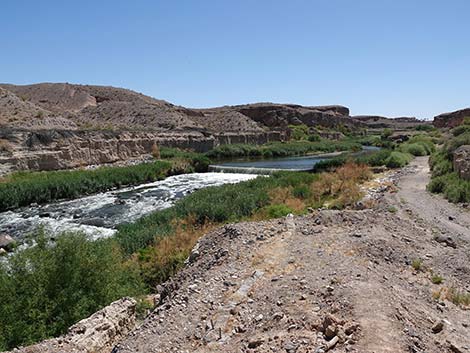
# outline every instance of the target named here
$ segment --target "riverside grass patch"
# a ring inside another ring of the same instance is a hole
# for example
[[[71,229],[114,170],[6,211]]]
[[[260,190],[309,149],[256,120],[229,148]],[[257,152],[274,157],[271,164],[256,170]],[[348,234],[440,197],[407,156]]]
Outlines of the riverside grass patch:
[[[197,191],[183,199],[177,201],[173,207],[148,215],[133,223],[120,226],[114,239],[118,242],[125,253],[129,255],[138,254],[135,258],[144,269],[151,270],[153,266],[148,266],[148,262],[158,263],[164,262],[165,256],[159,254],[157,259],[148,256],[154,252],[148,248],[157,247],[162,239],[174,236],[181,225],[185,228],[197,233],[197,229],[233,222],[252,219],[268,219],[279,215],[283,215],[288,211],[298,214],[304,213],[308,207],[319,207],[327,203],[331,208],[342,208],[353,205],[363,196],[358,185],[370,177],[370,172],[366,166],[348,163],[333,173],[316,174],[306,173],[280,172],[270,177],[261,177],[241,183],[207,188]],[[154,278],[167,279],[183,262],[186,257],[172,253],[168,272],[161,271],[161,266],[156,266],[153,270],[158,271],[158,275],[152,273],[144,275],[145,278]],[[151,288],[159,283],[146,283]],[[194,244],[189,244],[185,251],[189,251]],[[175,259],[180,259],[176,266]],[[167,272],[167,277],[161,274]]]
[[[93,170],[54,171],[48,172],[20,172],[12,174],[6,181],[0,184],[0,211],[26,206],[34,203],[41,204],[61,199],[72,199],[85,195],[109,190],[113,188],[155,181],[164,178],[171,169],[173,163],[166,161],[157,161],[126,167],[104,167]]]
[[[165,159],[136,165],[120,167],[103,167],[93,170],[79,170],[36,172],[18,172],[11,175],[0,183],[0,212],[36,203],[41,204],[62,199],[72,199],[82,196],[100,192],[104,192],[114,188],[129,186],[160,180],[167,176],[185,173],[198,172],[206,172],[210,163],[209,158],[202,154],[167,148],[161,148],[160,153],[160,158]]]
[[[314,166],[313,171],[316,173],[333,170],[344,165],[349,162],[367,165],[373,167],[385,166],[389,168],[398,168],[403,167],[411,161],[413,155],[406,153],[385,149],[372,152],[357,156],[347,155],[339,156],[319,162]]]
[[[317,141],[308,141],[304,140],[284,142],[273,142],[262,145],[238,144],[224,145],[216,148],[206,153],[206,156],[212,159],[224,159],[236,157],[261,157],[265,158],[278,157],[283,157],[301,155],[318,152],[328,153],[338,151],[346,151],[348,150],[357,151],[361,150],[361,144],[353,139],[346,139],[338,141],[324,140]]]

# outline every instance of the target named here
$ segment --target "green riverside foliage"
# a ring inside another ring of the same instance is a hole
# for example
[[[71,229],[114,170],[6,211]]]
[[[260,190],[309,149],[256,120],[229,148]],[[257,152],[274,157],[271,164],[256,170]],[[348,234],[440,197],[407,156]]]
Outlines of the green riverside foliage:
[[[457,127],[452,130],[453,137],[445,143],[442,149],[433,153],[430,158],[430,165],[432,174],[432,178],[427,188],[430,192],[443,194],[445,198],[454,203],[463,202],[470,202],[470,181],[464,180],[460,178],[453,168],[453,152],[462,145],[470,145],[470,121],[464,119],[463,124]]]
[[[186,171],[189,172],[193,171],[196,172],[207,172],[209,166],[211,162],[209,158],[203,154],[195,152],[185,151],[176,148],[160,147],[160,157],[163,159],[174,159],[185,160],[190,162],[192,170]]]
[[[314,141],[306,141],[274,142],[263,145],[254,145],[240,144],[224,145],[216,148],[206,153],[206,156],[212,159],[220,159],[236,157],[264,157],[264,158],[300,155],[305,155],[310,153],[321,152],[325,153],[330,152],[352,150],[361,150],[361,144],[353,140],[348,140],[335,141],[326,140]]]
[[[411,154],[396,151],[392,151],[389,157],[386,159],[385,164],[388,168],[399,168],[403,167],[409,163],[412,159],[413,158]]]
[[[309,128],[306,124],[303,124],[299,125],[289,125],[289,127],[291,131],[291,138],[294,140],[307,140],[309,135]]]
[[[158,180],[166,176],[171,167],[171,163],[167,161],[156,161],[156,162],[124,167],[104,167],[93,170],[84,170],[41,172],[24,172],[13,174],[8,181],[0,184],[0,211],[28,205],[34,203],[47,203],[55,200],[64,199],[72,199],[80,196],[99,192],[103,192],[115,187],[121,187],[127,185],[134,185]]]
[[[411,137],[408,141],[400,145],[399,150],[403,152],[411,154],[415,156],[423,156],[432,154],[435,150],[435,142],[433,138],[429,136],[420,134]]]
[[[58,237],[54,245],[49,244],[41,231],[36,238],[37,245],[28,249],[14,253],[7,264],[0,262],[0,350],[10,349],[19,345],[26,345],[46,338],[63,334],[68,327],[121,297],[143,293],[144,289],[137,271],[126,264],[117,244],[111,240],[90,241],[82,234],[65,234]]]
[[[352,161],[357,163],[364,164],[374,167],[386,165],[392,152],[391,150],[385,149],[380,150],[367,153],[357,156],[351,156],[345,155],[336,157],[322,161],[316,164],[313,169],[316,173],[335,169],[343,165],[348,161]]]
[[[293,210],[286,205],[284,204],[273,204],[275,205],[270,205],[266,207],[266,210],[268,217],[273,218],[278,218],[283,217],[291,213],[293,213]]]

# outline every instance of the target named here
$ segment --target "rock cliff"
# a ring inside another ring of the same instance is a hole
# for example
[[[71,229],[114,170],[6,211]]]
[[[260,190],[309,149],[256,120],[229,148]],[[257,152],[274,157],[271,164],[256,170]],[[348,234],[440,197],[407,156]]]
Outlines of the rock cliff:
[[[189,109],[122,88],[61,83],[44,83],[24,86],[0,84],[0,175],[13,170],[56,170],[96,164],[112,163],[137,158],[150,153],[154,145],[177,147],[203,152],[222,144],[243,143],[257,144],[288,139],[290,132],[289,125],[305,124],[311,127],[321,126],[334,129],[340,126],[355,129],[362,126],[361,122],[349,118],[349,108],[341,106],[305,106],[289,104],[261,103],[203,109]]]
[[[465,108],[465,109],[454,111],[455,112],[444,113],[434,117],[433,123],[435,127],[442,128],[452,128],[456,126],[460,125],[465,117],[470,117],[470,108]]]

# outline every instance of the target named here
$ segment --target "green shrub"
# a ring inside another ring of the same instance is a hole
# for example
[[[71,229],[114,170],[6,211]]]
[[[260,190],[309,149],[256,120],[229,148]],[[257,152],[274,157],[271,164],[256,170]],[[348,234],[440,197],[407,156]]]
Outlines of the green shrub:
[[[432,173],[432,177],[441,176],[452,172],[453,168],[452,161],[448,159],[446,153],[442,151],[437,151],[439,152],[433,153],[430,157],[429,162]]]
[[[388,128],[386,128],[382,131],[381,138],[384,140],[386,140],[390,138],[393,134],[393,130]]]
[[[308,137],[308,141],[313,142],[319,142],[321,139],[320,135],[316,134],[310,134]]]
[[[308,138],[309,134],[309,128],[306,124],[302,124],[300,125],[289,125],[289,127],[291,131],[291,138],[294,140],[305,140]]]
[[[470,132],[465,132],[450,140],[446,143],[444,148],[447,153],[449,158],[453,157],[452,156],[452,153],[459,147],[463,145],[470,145]]]
[[[307,199],[312,196],[310,195],[312,194],[310,189],[308,185],[302,184],[301,185],[297,185],[293,188],[292,193],[294,197],[301,199]]]
[[[455,137],[465,133],[470,133],[470,125],[460,125],[451,130],[452,133]]]
[[[428,154],[425,147],[422,144],[418,143],[404,143],[400,148],[401,151],[407,153],[411,154],[415,156],[424,156]]]
[[[396,151],[393,151],[387,159],[386,158],[385,165],[389,168],[399,168],[403,167],[409,163],[413,157],[409,154]]]
[[[418,271],[422,270],[423,266],[422,260],[420,259],[414,259],[412,262],[412,266],[414,270]]]
[[[455,203],[462,202],[470,202],[470,182],[462,179],[454,172],[450,173],[439,176],[432,178],[430,182],[427,187],[429,191],[436,193],[443,193],[446,198],[450,201]]]
[[[126,265],[118,247],[112,240],[89,241],[83,234],[64,234],[58,237],[55,244],[49,244],[42,232],[36,237],[37,245],[13,254],[7,264],[0,261],[0,349],[10,349],[19,345],[26,345],[50,337],[65,333],[68,327],[121,297],[142,293],[144,288],[136,269]]]
[[[420,131],[427,131],[425,132],[435,131],[436,129],[433,125],[427,124],[420,124],[422,125],[417,125],[415,128],[415,130]]]
[[[432,283],[435,284],[442,284],[444,279],[443,278],[443,277],[437,274],[433,274],[431,278]]]
[[[266,207],[266,211],[269,217],[272,218],[279,218],[284,217],[289,214],[294,212],[293,211],[293,210],[287,206],[283,204],[273,204],[275,205],[270,205]]]
[[[386,164],[386,161],[392,152],[391,150],[386,149],[382,149],[382,150],[370,152],[371,153],[365,153],[355,158],[355,162],[357,163],[366,164],[373,167],[382,166]]]

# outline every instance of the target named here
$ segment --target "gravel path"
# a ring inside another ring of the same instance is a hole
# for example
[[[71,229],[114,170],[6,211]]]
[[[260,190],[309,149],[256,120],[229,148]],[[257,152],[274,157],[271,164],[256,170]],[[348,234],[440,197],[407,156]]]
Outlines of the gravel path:
[[[470,242],[470,211],[451,203],[444,199],[439,195],[434,195],[426,191],[426,186],[429,182],[430,174],[428,161],[428,157],[417,157],[410,165],[413,171],[403,177],[400,183],[400,190],[398,194],[402,201],[405,201],[411,211],[432,224],[442,232],[452,234],[465,241]]]

